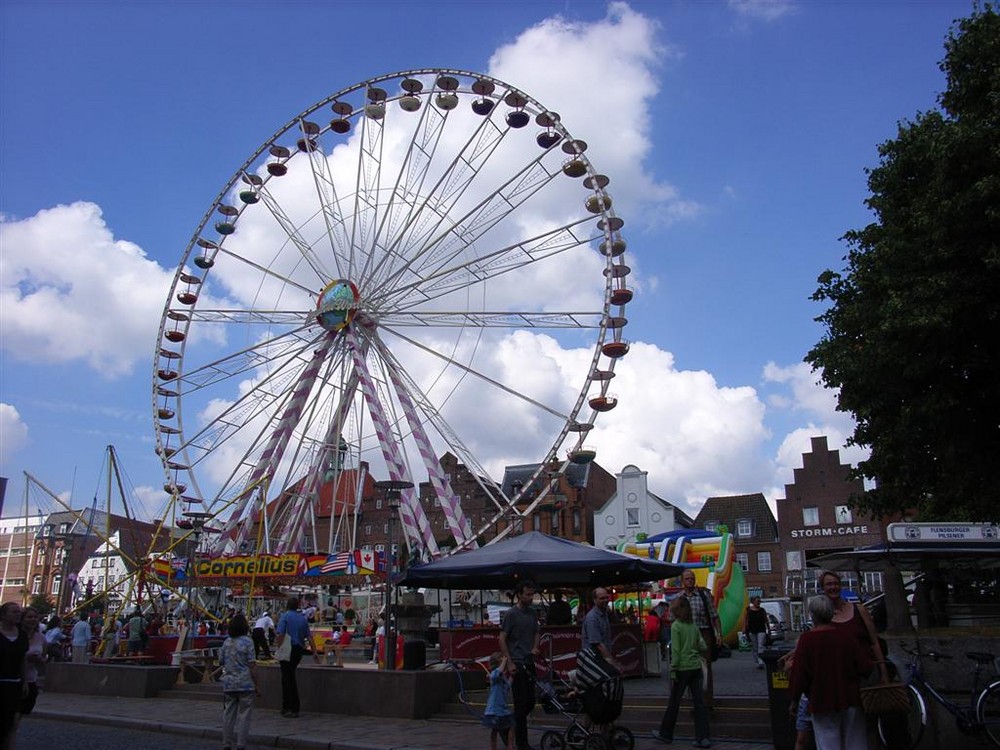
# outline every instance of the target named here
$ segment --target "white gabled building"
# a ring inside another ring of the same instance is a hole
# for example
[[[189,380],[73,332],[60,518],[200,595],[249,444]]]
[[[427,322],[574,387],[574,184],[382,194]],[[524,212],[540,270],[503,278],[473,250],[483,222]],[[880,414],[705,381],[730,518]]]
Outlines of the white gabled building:
[[[693,520],[673,505],[652,493],[648,489],[646,472],[633,465],[627,465],[616,475],[617,489],[605,505],[594,513],[594,545],[614,550],[624,543],[637,541],[637,534],[649,536],[681,528],[691,528]]]

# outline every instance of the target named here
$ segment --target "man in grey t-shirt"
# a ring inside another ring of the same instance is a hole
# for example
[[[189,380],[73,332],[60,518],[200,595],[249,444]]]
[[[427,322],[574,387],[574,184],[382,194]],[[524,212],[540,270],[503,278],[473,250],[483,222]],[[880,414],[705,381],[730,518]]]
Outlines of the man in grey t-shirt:
[[[516,603],[504,615],[499,638],[500,650],[507,659],[508,671],[513,674],[511,684],[515,727],[515,750],[529,750],[527,734],[527,717],[535,706],[534,684],[535,680],[535,668],[534,657],[538,654],[540,631],[536,615],[532,606],[536,589],[534,582],[522,580],[515,587]]]

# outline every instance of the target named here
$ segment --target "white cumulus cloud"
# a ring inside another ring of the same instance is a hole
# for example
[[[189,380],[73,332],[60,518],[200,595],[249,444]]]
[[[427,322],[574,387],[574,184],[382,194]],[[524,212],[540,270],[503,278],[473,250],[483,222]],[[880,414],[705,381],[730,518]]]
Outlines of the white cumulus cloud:
[[[43,210],[28,219],[3,221],[0,228],[3,253],[0,259],[0,305],[4,314],[3,348],[14,358],[37,364],[55,364],[82,360],[107,378],[130,374],[137,360],[149,361],[151,346],[169,286],[170,275],[133,243],[115,238],[98,205],[83,201]]]

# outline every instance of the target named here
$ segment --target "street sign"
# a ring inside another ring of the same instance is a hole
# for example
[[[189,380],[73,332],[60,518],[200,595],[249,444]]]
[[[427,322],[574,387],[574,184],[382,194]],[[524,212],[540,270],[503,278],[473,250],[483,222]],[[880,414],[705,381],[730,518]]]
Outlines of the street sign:
[[[887,528],[888,538],[891,543],[933,542],[990,543],[996,544],[1000,539],[1000,533],[997,526],[992,524],[971,524],[921,522],[923,523],[897,523],[889,524]]]

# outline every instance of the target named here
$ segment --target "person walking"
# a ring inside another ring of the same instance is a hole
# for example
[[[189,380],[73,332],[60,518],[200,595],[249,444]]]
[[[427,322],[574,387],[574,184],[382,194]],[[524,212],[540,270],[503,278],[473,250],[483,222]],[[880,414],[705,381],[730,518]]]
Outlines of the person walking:
[[[310,630],[306,618],[299,610],[300,603],[298,597],[290,597],[286,604],[286,611],[281,617],[277,626],[277,635],[276,645],[281,673],[282,703],[281,715],[287,718],[298,718],[300,710],[300,700],[295,673],[304,653],[310,650],[317,662],[320,658],[313,647]],[[282,651],[282,647],[287,638],[291,647],[287,648],[287,659]]]
[[[609,611],[610,594],[606,588],[600,587],[594,590],[592,596],[593,605],[583,620],[581,645],[583,649],[590,649],[609,665],[620,672],[620,668],[612,653],[612,638]]]
[[[512,676],[512,690],[514,721],[514,739],[516,750],[529,750],[527,724],[527,718],[535,706],[535,681],[536,675],[535,658],[539,650],[540,627],[532,605],[536,591],[536,585],[530,580],[520,580],[514,590],[516,602],[504,615],[499,638],[500,649],[507,662],[507,673]]]
[[[490,676],[490,687],[483,719],[483,725],[490,728],[490,750],[498,750],[498,740],[502,739],[505,750],[513,750],[513,743],[510,730],[513,724],[512,714],[507,697],[510,690],[510,685],[506,670],[507,662],[502,653],[498,651],[491,655],[489,662]]]
[[[141,654],[144,650],[145,641],[147,637],[145,629],[145,621],[140,610],[136,608],[133,612],[127,624],[128,632],[127,649],[129,655],[137,656]]]
[[[46,652],[50,661],[62,661],[64,658],[63,641],[66,639],[66,635],[63,631],[61,618],[54,614],[49,622],[44,635],[46,642]]]
[[[255,649],[255,654],[256,658],[271,659],[271,654],[269,646],[270,639],[275,629],[275,624],[268,611],[264,611],[260,617],[255,621],[252,632],[252,638]]]
[[[89,662],[89,649],[93,633],[89,622],[86,617],[81,616],[77,620],[72,629],[71,633],[72,663],[85,664]]]
[[[809,600],[808,609],[813,621],[813,628],[799,636],[789,682],[790,714],[795,717],[799,711],[798,704],[803,695],[808,695],[808,704],[817,750],[867,750],[866,722],[860,703],[860,690],[862,677],[872,671],[872,661],[869,649],[861,644],[851,633],[832,624],[835,610],[832,600],[827,595],[818,595]]]
[[[693,623],[692,609],[688,597],[681,596],[674,599],[670,605],[673,621],[671,627],[671,692],[668,707],[661,720],[660,728],[651,732],[654,738],[665,743],[672,743],[681,700],[685,691],[690,691],[694,710],[696,740],[694,746],[700,748],[710,748],[708,716],[703,700],[702,685],[702,666],[708,653],[708,646],[701,632]]]
[[[751,599],[745,617],[744,633],[749,640],[754,661],[758,670],[764,668],[764,662],[759,656],[764,647],[768,629],[768,622],[767,613],[761,605],[760,597],[754,595]]]
[[[231,618],[228,627],[228,637],[220,649],[220,663],[223,668],[222,681],[223,699],[223,750],[246,750],[254,700],[259,691],[255,659],[255,646],[248,634],[248,623],[244,614],[238,613]]]
[[[697,585],[694,571],[686,568],[681,575],[682,588],[681,595],[687,599],[692,612],[692,621],[699,630],[708,647],[708,656],[706,660],[706,677],[704,687],[705,706],[711,711],[714,707],[714,687],[712,663],[712,651],[722,643],[721,623],[710,591]]]
[[[18,713],[20,709],[21,701],[27,692],[26,672],[27,664],[28,638],[20,627],[22,612],[20,605],[15,602],[8,602],[0,606],[0,750],[13,750]]]
[[[37,684],[39,669],[45,662],[46,640],[40,629],[41,616],[37,609],[31,606],[27,606],[22,610],[21,628],[28,640],[28,649],[26,655],[26,661],[25,680],[27,684],[27,690],[22,699],[19,712],[19,718],[30,714],[35,706],[38,695],[38,688]]]

